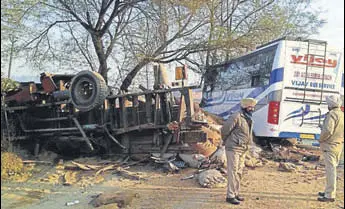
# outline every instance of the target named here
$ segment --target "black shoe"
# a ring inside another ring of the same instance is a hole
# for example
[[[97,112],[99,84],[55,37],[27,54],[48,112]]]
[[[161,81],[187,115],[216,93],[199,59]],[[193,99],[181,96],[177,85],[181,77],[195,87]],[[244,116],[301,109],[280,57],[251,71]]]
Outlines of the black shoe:
[[[324,197],[325,196],[325,192],[319,192],[318,195],[322,197]]]
[[[239,205],[241,203],[235,198],[226,198],[226,202],[236,205]]]
[[[323,202],[333,202],[336,200],[333,198],[320,197],[319,196],[318,201]]]
[[[244,198],[240,196],[236,196],[235,198],[239,201],[244,201],[245,199]]]

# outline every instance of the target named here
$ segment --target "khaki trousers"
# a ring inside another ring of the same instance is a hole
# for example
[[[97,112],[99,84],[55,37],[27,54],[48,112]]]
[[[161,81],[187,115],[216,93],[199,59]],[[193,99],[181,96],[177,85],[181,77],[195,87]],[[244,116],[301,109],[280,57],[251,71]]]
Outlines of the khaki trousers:
[[[337,173],[337,167],[339,163],[341,156],[343,147],[343,143],[338,145],[334,145],[326,148],[328,148],[329,149],[323,151],[326,173],[326,180],[325,197],[330,198],[335,198],[336,196]]]
[[[234,198],[239,195],[240,185],[240,181],[242,177],[243,168],[245,167],[245,157],[246,153],[233,151],[226,151],[227,161],[227,171],[228,177],[227,194],[227,198]]]

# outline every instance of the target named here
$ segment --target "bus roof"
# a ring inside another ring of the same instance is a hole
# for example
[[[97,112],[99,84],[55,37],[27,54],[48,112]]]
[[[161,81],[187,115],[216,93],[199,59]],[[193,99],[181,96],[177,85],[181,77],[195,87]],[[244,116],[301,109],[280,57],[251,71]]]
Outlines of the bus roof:
[[[285,36],[287,37],[283,37],[272,41],[265,44],[261,45],[255,48],[258,49],[262,48],[264,47],[275,43],[281,41],[285,40],[288,41],[292,41],[309,42],[315,44],[327,44],[327,41],[311,39],[308,39],[300,37],[291,37]]]
[[[293,41],[308,42],[312,44],[323,44],[327,45],[327,41],[313,39],[309,39],[300,37],[294,37],[287,36],[280,38],[267,43],[259,46],[253,51],[243,55],[237,57],[226,61],[225,62],[214,65],[212,67],[218,68],[219,67],[223,67],[228,65],[244,57],[249,56],[256,53],[262,49],[270,46],[276,44],[281,41]]]

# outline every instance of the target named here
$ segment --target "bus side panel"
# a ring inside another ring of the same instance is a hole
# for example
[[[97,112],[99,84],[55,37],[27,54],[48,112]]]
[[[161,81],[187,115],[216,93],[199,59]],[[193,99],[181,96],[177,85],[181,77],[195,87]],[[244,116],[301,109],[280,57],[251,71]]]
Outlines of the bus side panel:
[[[215,114],[226,119],[228,118],[230,114],[239,110],[240,108],[240,101],[242,98],[249,97],[256,97],[265,90],[265,88],[259,87],[260,88],[243,89],[239,90],[219,91],[212,92],[212,97],[208,99],[207,98],[207,103],[203,108],[204,110],[213,114]]]
[[[273,92],[282,90],[283,86],[284,73],[285,53],[285,41],[280,41],[277,48],[272,67],[272,71],[270,77],[270,81],[268,89],[261,95],[257,98],[258,102],[257,108],[253,115],[254,125],[253,129],[255,136],[262,137],[279,137],[279,124],[272,124],[268,123],[268,111],[269,95]],[[276,72],[277,70],[281,71],[278,75]]]

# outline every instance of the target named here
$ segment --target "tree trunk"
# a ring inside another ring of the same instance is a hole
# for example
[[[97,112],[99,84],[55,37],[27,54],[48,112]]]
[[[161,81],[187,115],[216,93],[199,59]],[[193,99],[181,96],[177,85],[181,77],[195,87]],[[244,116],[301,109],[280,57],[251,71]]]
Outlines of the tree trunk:
[[[143,60],[132,69],[134,70],[130,70],[132,71],[128,73],[126,77],[123,81],[121,85],[120,89],[124,91],[128,91],[128,88],[131,84],[134,78],[140,70],[141,69],[150,62],[149,60],[145,59]]]
[[[102,37],[95,34],[93,34],[92,37],[92,39],[95,49],[99,62],[99,66],[98,73],[100,73],[103,77],[106,82],[107,84],[108,82],[108,77],[107,72],[108,74],[108,69],[106,55],[104,49]]]
[[[209,92],[208,91],[210,86],[214,86],[212,84],[212,77],[213,77],[210,66],[211,52],[210,46],[209,48],[208,46],[207,53],[205,63],[206,68],[205,70],[204,79],[203,94],[205,94],[208,96]],[[213,39],[214,28],[215,20],[214,4],[211,1],[210,10],[210,31],[208,40],[208,44],[210,45]],[[206,100],[207,98],[203,95],[200,105],[202,107],[206,104]],[[211,92],[213,90],[212,88]]]

